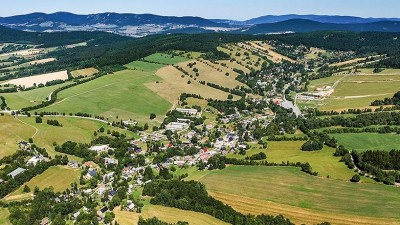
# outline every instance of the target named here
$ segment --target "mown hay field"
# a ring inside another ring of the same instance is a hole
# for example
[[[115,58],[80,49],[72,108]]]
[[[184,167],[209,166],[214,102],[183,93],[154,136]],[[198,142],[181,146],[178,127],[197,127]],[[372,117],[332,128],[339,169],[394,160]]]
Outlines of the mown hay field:
[[[327,221],[333,224],[395,224],[400,222],[400,216],[397,211],[400,206],[400,190],[396,187],[379,184],[361,183],[357,184],[338,180],[315,177],[301,172],[299,168],[285,167],[241,166],[230,166],[223,170],[212,172],[199,180],[206,185],[207,190],[215,197],[243,212],[259,214],[264,213],[281,214],[291,219],[297,223],[304,223],[313,224]]]

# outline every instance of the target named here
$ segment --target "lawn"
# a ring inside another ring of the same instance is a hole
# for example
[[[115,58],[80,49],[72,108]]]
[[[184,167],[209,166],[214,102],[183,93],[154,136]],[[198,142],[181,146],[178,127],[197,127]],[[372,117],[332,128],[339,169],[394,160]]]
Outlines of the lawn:
[[[352,133],[348,134],[329,134],[334,137],[338,140],[338,143],[344,146],[349,149],[356,150],[362,152],[368,150],[384,150],[389,151],[393,149],[400,149],[400,135],[394,134],[389,134],[367,133]]]
[[[54,157],[57,154],[61,154],[54,151],[53,143],[61,144],[67,141],[72,141],[80,143],[90,143],[95,137],[93,132],[98,130],[102,127],[106,130],[115,130],[119,132],[127,135],[127,137],[138,137],[133,133],[128,131],[113,127],[107,125],[107,124],[96,121],[80,118],[56,117],[44,117],[42,125],[35,122],[35,118],[19,117],[20,120],[24,122],[37,128],[38,132],[33,139],[34,139],[34,143],[40,147],[46,148],[50,156]],[[46,123],[47,119],[55,119],[59,121],[64,127],[59,127],[48,125]],[[67,156],[73,160],[79,160],[81,159],[73,156]],[[32,136],[34,132],[33,130]]]
[[[400,221],[400,215],[397,211],[400,207],[400,190],[392,186],[387,186],[379,184],[362,183],[358,184],[342,181],[315,177],[302,172],[299,168],[287,167],[241,166],[230,166],[223,170],[212,172],[199,180],[206,185],[207,189],[215,197],[245,213],[253,213],[282,214],[288,217],[298,224],[303,223],[314,224],[318,222],[328,221],[334,224],[387,224]]]
[[[1,148],[0,153],[0,159],[8,155],[12,154],[18,150],[17,142],[24,140],[28,140],[35,132],[35,129],[31,127],[20,122],[11,116],[7,115],[3,116],[0,116],[0,129],[1,133],[0,138],[0,144]]]
[[[30,198],[31,194],[36,186],[41,190],[47,187],[53,187],[55,192],[61,192],[65,190],[70,187],[70,184],[75,182],[79,184],[79,178],[81,173],[80,169],[74,169],[69,167],[63,166],[55,166],[51,167],[41,174],[33,178],[20,187],[20,188],[6,196],[4,199],[9,201],[12,200],[20,200],[26,198]],[[24,193],[23,189],[26,184],[32,191],[29,193]]]
[[[185,221],[192,225],[228,225],[228,223],[223,222],[209,215],[201,213],[190,211],[182,210],[174,208],[155,205],[146,205],[143,209],[141,214],[133,212],[120,211],[119,209],[113,210],[116,216],[116,220],[119,224],[124,225],[137,225],[138,217],[141,216],[146,219],[147,218],[151,218],[156,217],[161,220],[170,223],[175,223],[179,221]]]
[[[246,152],[247,157],[260,152],[264,152],[267,156],[267,161],[279,163],[284,162],[307,162],[311,164],[313,171],[319,172],[319,176],[326,177],[329,175],[329,177],[335,179],[339,179],[348,181],[355,173],[351,170],[346,167],[344,163],[340,162],[339,163],[340,157],[334,157],[333,154],[335,150],[326,146],[320,151],[309,152],[301,151],[301,147],[304,142],[300,141],[287,141],[277,142],[269,141],[267,149],[259,148],[259,145],[252,145],[250,150]],[[246,156],[241,155],[237,154],[230,154],[229,157],[238,158],[244,159]]]
[[[156,113],[159,122],[161,122],[164,115],[171,107],[170,103],[146,87],[144,83],[155,82],[160,79],[153,74],[154,68],[160,68],[160,65],[145,63],[135,63],[128,66],[136,69],[120,71],[112,75],[108,75],[86,83],[61,91],[58,95],[58,101],[54,104],[41,110],[42,111],[50,111],[70,113],[84,112],[94,115],[100,115],[112,121],[119,120],[117,121],[131,119],[139,121],[142,125],[146,122],[153,124],[157,124],[157,122],[148,120],[151,113]]]
[[[173,56],[169,54],[161,53],[155,53],[155,54],[145,57],[144,59],[147,61],[164,64],[176,64],[181,62],[188,61],[189,59],[184,57],[178,56]]]

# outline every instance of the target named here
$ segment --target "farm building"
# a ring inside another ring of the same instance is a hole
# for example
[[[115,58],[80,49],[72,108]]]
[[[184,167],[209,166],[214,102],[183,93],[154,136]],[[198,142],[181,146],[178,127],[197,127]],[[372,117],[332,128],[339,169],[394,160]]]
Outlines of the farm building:
[[[190,115],[194,116],[197,115],[198,111],[195,109],[190,109],[180,108],[176,108],[176,111],[184,113]]]
[[[11,176],[13,178],[18,175],[24,172],[26,169],[20,168],[20,167],[8,174],[8,176]]]

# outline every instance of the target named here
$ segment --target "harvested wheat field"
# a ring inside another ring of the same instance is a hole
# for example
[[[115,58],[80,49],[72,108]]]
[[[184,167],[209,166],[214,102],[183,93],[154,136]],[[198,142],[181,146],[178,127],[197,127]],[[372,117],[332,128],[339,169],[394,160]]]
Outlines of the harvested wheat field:
[[[29,65],[36,65],[43,64],[57,60],[54,58],[46,58],[44,59],[36,60],[29,62]]]
[[[68,78],[68,74],[66,70],[65,71],[61,71],[52,73],[44,74],[35,76],[20,78],[11,80],[2,84],[11,84],[19,86],[31,87],[35,84],[37,85],[42,83],[43,84],[50,81],[57,80],[67,80]]]
[[[176,208],[167,207],[155,205],[146,205],[143,209],[142,213],[140,214],[133,212],[123,211],[122,212],[118,206],[113,212],[115,213],[117,222],[122,225],[137,225],[140,215],[145,219],[156,217],[163,221],[170,223],[175,223],[179,221],[183,221],[187,222],[192,225],[228,225],[228,224],[209,215],[201,213],[190,211],[181,210]]]
[[[86,77],[91,76],[99,72],[98,70],[92,67],[93,68],[88,68],[72,71],[71,74],[75,79],[75,77],[79,77],[81,76]]]

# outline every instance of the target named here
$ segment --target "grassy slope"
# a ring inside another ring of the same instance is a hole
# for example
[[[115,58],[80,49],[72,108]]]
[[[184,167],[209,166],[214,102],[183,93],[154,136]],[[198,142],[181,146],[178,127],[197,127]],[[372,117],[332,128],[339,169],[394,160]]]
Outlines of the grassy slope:
[[[159,116],[165,115],[171,104],[144,86],[144,83],[154,82],[160,79],[153,75],[156,69],[162,67],[159,65],[146,63],[130,64],[129,66],[134,66],[137,70],[126,70],[118,72],[113,75],[105,76],[90,82],[73,87],[59,93],[59,102],[41,110],[43,111],[53,111],[70,113],[83,112],[89,113],[93,115],[100,115],[113,120],[121,120],[134,119],[140,122],[149,122],[148,118],[151,112]]]
[[[244,84],[240,82],[235,79],[236,78],[238,74],[232,70],[218,65],[215,65],[208,61],[204,61],[206,62],[210,65],[211,65],[216,68],[211,67],[206,64],[199,61],[189,61],[192,62],[196,62],[196,65],[192,68],[196,67],[199,71],[199,75],[197,78],[199,80],[208,82],[220,85],[221,86],[229,88],[234,88],[238,86],[245,86]],[[191,68],[187,66],[188,62],[177,64],[181,67],[191,75],[196,78],[195,72]],[[229,76],[224,75],[229,72]],[[220,71],[216,70],[220,68]]]
[[[325,146],[322,151],[306,152],[299,150],[304,142],[300,141],[294,142],[268,142],[268,146],[267,149],[260,149],[257,145],[252,148],[248,151],[246,155],[249,156],[257,153],[262,152],[266,153],[268,162],[272,162],[281,163],[282,161],[299,162],[309,162],[313,169],[313,170],[318,172],[320,176],[325,177],[329,175],[331,178],[345,180],[349,180],[355,173],[351,170],[346,167],[344,163],[340,162],[339,163],[340,157],[333,157],[334,149]],[[240,155],[235,155],[233,154],[228,157],[240,158],[244,158],[247,156]]]
[[[5,115],[7,116],[0,116],[0,129],[1,133],[0,138],[0,144],[1,148],[0,153],[0,158],[4,158],[2,157],[13,154],[14,152],[18,150],[17,142],[24,140],[28,140],[35,132],[34,128],[28,126],[23,124],[11,116]]]
[[[235,206],[242,207],[243,211],[251,212],[252,207],[259,203],[258,214],[260,211],[269,212],[279,206],[279,213],[286,215],[298,222],[314,223],[317,221],[321,222],[327,220],[335,224],[350,224],[350,220],[361,222],[357,224],[367,224],[375,222],[381,224],[389,224],[389,221],[400,221],[400,216],[397,211],[400,206],[400,200],[399,189],[389,186],[365,183],[357,184],[329,179],[323,179],[311,176],[301,172],[298,168],[277,167],[231,166],[223,170],[211,173],[199,180],[206,184],[207,188],[216,197],[232,205],[238,202],[241,202]],[[304,210],[313,216],[304,216]],[[367,217],[377,217],[372,219]],[[254,213],[258,212],[253,209]]]
[[[388,134],[366,133],[359,133],[355,134],[334,134],[330,135],[337,139],[339,143],[350,149],[356,150],[361,152],[368,150],[384,150],[389,151],[393,149],[399,149],[400,143],[400,136],[395,134]]]
[[[70,184],[75,182],[79,184],[80,169],[73,169],[69,167],[57,166],[50,168],[43,173],[35,177],[20,187],[20,188],[6,196],[4,199],[7,200],[19,200],[27,198],[30,198],[31,194],[36,186],[41,190],[47,187],[53,187],[55,192],[61,192],[68,188],[70,188]],[[25,184],[31,189],[31,193],[24,193],[23,190]]]
[[[156,83],[157,82],[148,83],[145,85],[155,92],[175,105],[177,103],[181,93],[189,93],[198,94],[205,98],[210,98],[222,100],[226,100],[229,94],[229,93],[204,85],[199,83],[193,79],[187,76],[181,77],[182,73],[178,70],[171,66],[167,66],[169,67],[164,67],[157,71],[156,75],[162,79],[160,82]],[[239,98],[238,96],[234,96],[235,100]],[[190,85],[187,81],[191,81]]]
[[[36,105],[42,102],[42,101],[46,101],[46,99],[49,95],[52,92],[58,88],[67,84],[58,84],[60,85],[56,85],[48,87],[39,88],[28,91],[19,92],[13,93],[7,93],[1,94],[6,98],[7,102],[7,103],[10,108],[15,110],[20,109],[24,107]]]

